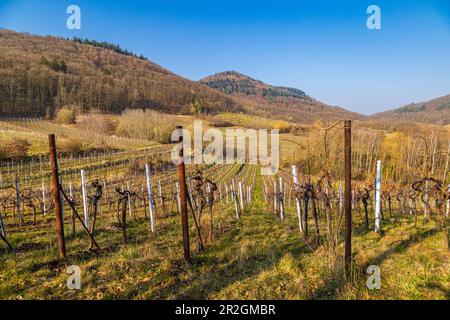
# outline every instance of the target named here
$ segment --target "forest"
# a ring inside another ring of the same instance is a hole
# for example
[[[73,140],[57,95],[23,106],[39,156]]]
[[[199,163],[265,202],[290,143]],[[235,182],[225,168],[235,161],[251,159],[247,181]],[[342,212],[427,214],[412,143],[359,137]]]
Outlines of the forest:
[[[231,99],[205,86],[182,78],[153,63],[135,56],[114,46],[86,41],[73,41],[52,37],[39,37],[2,30],[0,35],[0,114],[4,117],[53,117],[62,106],[72,106],[81,113],[93,110],[109,113],[119,113],[126,108],[163,110],[169,113],[179,113],[192,114],[200,112],[213,114],[222,111],[240,112],[244,109]]]

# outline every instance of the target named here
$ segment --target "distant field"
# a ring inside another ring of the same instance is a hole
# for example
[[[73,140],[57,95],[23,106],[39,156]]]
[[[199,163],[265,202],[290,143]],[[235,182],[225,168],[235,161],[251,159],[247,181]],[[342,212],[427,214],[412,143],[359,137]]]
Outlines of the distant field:
[[[157,143],[141,139],[121,137],[114,135],[100,134],[92,130],[87,130],[79,126],[59,125],[53,122],[39,119],[30,119],[25,121],[15,121],[11,120],[5,121],[0,121],[0,139],[6,141],[16,138],[20,138],[28,140],[31,144],[29,152],[29,156],[48,153],[48,134],[55,133],[63,142],[65,139],[76,138],[85,144],[86,149],[93,148],[99,148],[108,147],[111,149],[118,149],[127,150],[151,146]]]

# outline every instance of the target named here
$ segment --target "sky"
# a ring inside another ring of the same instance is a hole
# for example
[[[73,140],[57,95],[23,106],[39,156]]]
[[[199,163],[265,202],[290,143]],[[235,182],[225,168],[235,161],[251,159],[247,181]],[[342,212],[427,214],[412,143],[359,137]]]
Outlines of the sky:
[[[194,81],[221,71],[234,70],[271,84],[299,88],[320,101],[365,114],[370,114],[450,94],[450,0],[286,0],[271,1],[235,0],[145,0],[95,0],[0,0],[0,28],[36,34],[86,38],[115,43],[122,47],[144,56],[175,73]],[[81,30],[69,30],[66,26],[67,15],[66,10],[69,5],[78,5],[81,10]],[[365,24],[369,16],[366,9],[371,5],[377,5],[381,10],[381,30],[369,30]]]

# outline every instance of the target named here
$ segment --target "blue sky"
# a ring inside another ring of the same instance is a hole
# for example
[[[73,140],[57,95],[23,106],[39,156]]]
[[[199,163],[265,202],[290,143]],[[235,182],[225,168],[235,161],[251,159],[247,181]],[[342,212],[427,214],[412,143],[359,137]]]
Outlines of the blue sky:
[[[0,0],[0,27],[44,35],[48,34],[66,37],[76,36],[116,43],[139,54],[143,54],[151,60],[180,75],[193,80],[221,71],[235,70],[271,84],[295,87],[324,102],[367,114],[401,106],[411,102],[418,102],[450,94],[450,0],[369,0],[334,0],[260,1],[230,0],[225,1],[201,0],[182,1],[176,0],[130,0],[126,1],[86,0],[55,1],[49,0]],[[66,29],[66,8],[72,4],[80,5],[82,13],[82,29],[74,31]],[[373,3],[382,9],[382,30],[369,31],[366,26],[366,8]]]

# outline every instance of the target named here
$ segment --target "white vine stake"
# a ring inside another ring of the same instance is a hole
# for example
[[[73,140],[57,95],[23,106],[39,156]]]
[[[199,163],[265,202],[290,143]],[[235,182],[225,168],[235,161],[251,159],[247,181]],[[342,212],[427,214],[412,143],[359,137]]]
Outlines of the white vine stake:
[[[242,182],[240,181],[238,185],[239,185],[239,197],[241,210],[244,210],[244,200],[243,198],[244,194],[243,196]]]
[[[145,165],[146,171],[147,187],[150,216],[151,228],[151,232],[154,233],[155,231],[154,212],[154,206],[152,190],[151,183],[151,176],[150,165],[148,164]]]
[[[296,196],[296,203],[297,213],[299,228],[300,232],[303,232],[302,218],[301,205],[300,201]],[[294,185],[297,189],[299,186],[299,181],[298,177],[297,168],[296,166],[292,166],[292,172]]]
[[[45,179],[43,176],[42,181],[42,199],[44,215],[46,215],[46,201],[45,184]]]
[[[382,166],[382,162],[379,160],[377,163],[376,185],[375,202],[375,232],[380,232],[381,228],[381,184]]]

